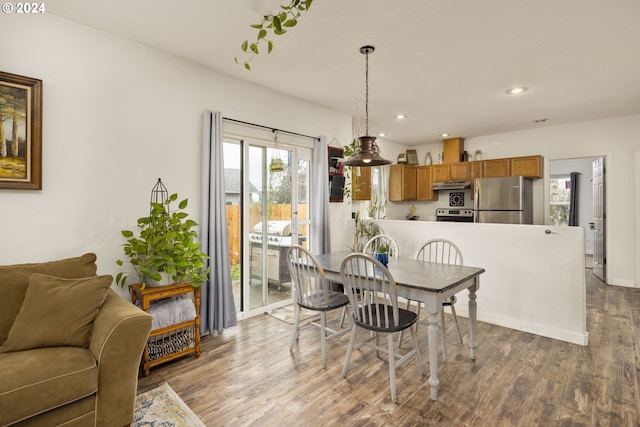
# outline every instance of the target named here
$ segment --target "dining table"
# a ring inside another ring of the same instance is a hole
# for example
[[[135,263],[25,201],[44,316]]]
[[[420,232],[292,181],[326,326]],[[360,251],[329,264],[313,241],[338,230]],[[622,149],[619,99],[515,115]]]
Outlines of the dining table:
[[[468,310],[470,335],[469,344],[471,359],[476,360],[477,338],[476,340],[477,310],[476,292],[479,288],[479,275],[485,272],[484,268],[461,265],[444,264],[403,257],[390,257],[387,266],[396,283],[398,296],[423,303],[428,314],[428,334],[430,373],[429,382],[431,389],[431,400],[437,400],[438,388],[440,384],[438,377],[438,346],[439,328],[438,319],[441,312],[444,300],[465,289],[469,292]],[[324,269],[326,279],[338,283],[342,282],[340,271],[343,260],[353,252],[347,251],[337,251],[316,256],[320,266]]]

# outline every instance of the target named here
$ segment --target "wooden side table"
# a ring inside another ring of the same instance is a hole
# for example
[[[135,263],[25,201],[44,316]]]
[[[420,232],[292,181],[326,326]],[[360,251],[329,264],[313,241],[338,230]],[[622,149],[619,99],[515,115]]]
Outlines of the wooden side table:
[[[196,315],[195,319],[157,329],[151,331],[143,352],[141,364],[144,376],[148,376],[150,368],[185,355],[194,354],[196,358],[200,356],[200,335],[199,331],[200,321],[199,311],[200,299],[200,288],[187,283],[182,283],[160,287],[153,287],[145,286],[143,289],[141,284],[135,284],[129,285],[132,303],[136,304],[140,300],[142,310],[148,312],[152,302],[176,296],[193,292]],[[150,346],[154,347],[153,358],[150,354]]]

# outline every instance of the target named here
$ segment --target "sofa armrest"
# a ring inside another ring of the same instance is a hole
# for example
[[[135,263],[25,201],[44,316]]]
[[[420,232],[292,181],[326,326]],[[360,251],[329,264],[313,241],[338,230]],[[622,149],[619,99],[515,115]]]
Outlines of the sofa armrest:
[[[143,350],[148,338],[152,325],[152,316],[122,298],[110,288],[104,303],[94,321],[89,349],[96,359],[99,369],[98,388],[96,406],[96,426],[121,426],[131,424],[137,390],[138,371]]]

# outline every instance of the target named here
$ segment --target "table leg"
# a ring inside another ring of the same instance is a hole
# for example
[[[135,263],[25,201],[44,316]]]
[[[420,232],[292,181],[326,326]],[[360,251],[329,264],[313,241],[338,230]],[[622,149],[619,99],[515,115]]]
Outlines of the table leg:
[[[431,400],[437,400],[437,395],[439,383],[438,374],[438,341],[439,337],[438,314],[436,307],[436,312],[432,312],[433,308],[429,308],[428,317],[428,329],[429,351],[430,373],[429,383],[431,386]]]
[[[468,308],[469,314],[470,336],[470,340],[469,344],[471,356],[472,361],[476,359],[476,351],[477,347],[476,332],[477,319],[476,286],[474,286],[469,288],[469,297]]]

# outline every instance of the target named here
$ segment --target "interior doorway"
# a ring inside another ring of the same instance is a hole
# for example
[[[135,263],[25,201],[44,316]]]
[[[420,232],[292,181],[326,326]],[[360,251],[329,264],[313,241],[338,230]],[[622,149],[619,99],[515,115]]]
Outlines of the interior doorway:
[[[569,201],[571,190],[577,191],[577,226],[584,227],[585,239],[585,255],[587,256],[586,265],[593,266],[595,275],[597,266],[598,272],[597,277],[606,282],[606,253],[605,204],[606,183],[604,171],[604,164],[605,158],[601,156],[549,160],[548,209],[546,215],[546,223],[552,225],[568,225]],[[594,162],[601,160],[602,170],[599,186],[594,186]],[[577,190],[570,188],[570,174],[577,171]]]

